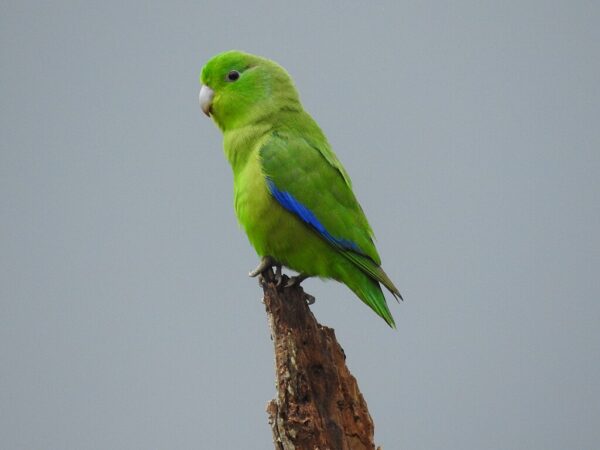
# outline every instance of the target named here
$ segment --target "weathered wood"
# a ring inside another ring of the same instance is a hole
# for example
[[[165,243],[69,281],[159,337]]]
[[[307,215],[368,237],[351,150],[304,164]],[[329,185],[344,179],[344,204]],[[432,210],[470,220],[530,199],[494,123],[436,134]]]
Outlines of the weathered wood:
[[[267,409],[276,450],[375,450],[374,437],[374,426],[365,401],[354,378],[346,366],[344,351],[338,343],[333,329],[320,325],[310,310],[306,300],[306,295],[301,287],[285,288],[277,287],[271,276],[261,280],[264,293],[264,301],[274,343],[277,397],[268,404]],[[284,275],[283,286],[287,279]]]

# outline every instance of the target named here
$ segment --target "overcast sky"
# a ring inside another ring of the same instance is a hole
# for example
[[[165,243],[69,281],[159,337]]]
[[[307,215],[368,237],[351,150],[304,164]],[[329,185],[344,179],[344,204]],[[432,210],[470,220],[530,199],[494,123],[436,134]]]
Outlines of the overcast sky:
[[[392,331],[343,285],[311,278],[303,284],[318,299],[312,308],[320,322],[334,327],[375,420],[377,441],[387,450],[508,449],[553,450],[597,448],[600,438],[600,26],[598,2],[393,2],[359,5],[352,2],[185,2],[34,2],[2,1],[0,19],[0,447],[7,450],[272,449],[265,405],[275,395],[272,347],[258,284],[246,274],[258,262],[232,211],[232,173],[223,154],[220,131],[200,111],[197,98],[200,67],[215,53],[234,48],[270,57],[286,67],[295,80],[305,107],[321,125],[353,180],[356,193],[374,229],[384,267],[404,295],[405,303],[390,303],[399,331]]]

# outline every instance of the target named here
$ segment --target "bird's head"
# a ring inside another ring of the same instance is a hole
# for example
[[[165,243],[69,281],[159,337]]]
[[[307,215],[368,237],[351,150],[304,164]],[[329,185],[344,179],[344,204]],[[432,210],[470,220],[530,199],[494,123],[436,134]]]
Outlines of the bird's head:
[[[217,55],[210,59],[203,68],[200,77],[201,87],[199,97],[201,107],[204,113],[212,118],[220,128],[224,131],[251,124],[264,119],[284,108],[297,108],[300,104],[297,92],[289,75],[283,68],[271,60],[243,52],[232,50]]]

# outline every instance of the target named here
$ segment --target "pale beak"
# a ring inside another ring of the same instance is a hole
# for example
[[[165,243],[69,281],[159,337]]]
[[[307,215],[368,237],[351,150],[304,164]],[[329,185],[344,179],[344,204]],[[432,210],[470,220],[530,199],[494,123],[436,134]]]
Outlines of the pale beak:
[[[211,113],[212,100],[214,95],[214,91],[205,85],[201,85],[201,88],[199,94],[199,102],[202,110],[209,118]]]

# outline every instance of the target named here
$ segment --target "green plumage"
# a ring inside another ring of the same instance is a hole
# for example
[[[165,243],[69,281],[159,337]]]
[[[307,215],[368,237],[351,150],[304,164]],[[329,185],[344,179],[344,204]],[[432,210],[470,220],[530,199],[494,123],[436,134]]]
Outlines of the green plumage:
[[[352,191],[350,179],[317,124],[303,109],[293,82],[285,70],[272,61],[237,51],[229,51],[216,56],[205,65],[201,77],[202,84],[210,88],[210,102],[202,98],[203,106],[223,132],[225,153],[233,169],[235,210],[239,221],[259,256],[270,256],[283,265],[306,275],[335,279],[345,284],[392,327],[394,323],[379,283],[400,299],[399,292],[380,266],[381,261],[373,242],[373,233],[363,212]]]

